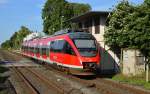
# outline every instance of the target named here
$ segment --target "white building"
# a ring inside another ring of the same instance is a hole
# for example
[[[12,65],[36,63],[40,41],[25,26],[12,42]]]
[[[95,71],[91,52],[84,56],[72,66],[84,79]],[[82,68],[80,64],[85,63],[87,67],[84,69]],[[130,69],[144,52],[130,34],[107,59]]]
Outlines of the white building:
[[[118,67],[119,63],[119,59],[116,55],[116,54],[111,51],[107,45],[105,45],[104,38],[104,36],[103,36],[105,32],[104,33],[105,27],[106,22],[108,15],[111,13],[107,11],[91,11],[76,17],[74,17],[68,21],[71,21],[72,23],[76,23],[78,24],[78,28],[80,29],[84,29],[84,30],[93,34],[99,43],[101,47],[101,55],[100,70],[103,72],[109,72],[110,74],[110,71],[115,72],[119,70]]]

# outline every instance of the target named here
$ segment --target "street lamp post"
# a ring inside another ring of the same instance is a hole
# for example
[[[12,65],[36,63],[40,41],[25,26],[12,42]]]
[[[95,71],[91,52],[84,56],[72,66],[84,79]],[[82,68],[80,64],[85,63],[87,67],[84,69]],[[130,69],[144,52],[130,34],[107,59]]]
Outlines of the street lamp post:
[[[61,31],[63,28],[63,20],[64,16],[61,16]]]

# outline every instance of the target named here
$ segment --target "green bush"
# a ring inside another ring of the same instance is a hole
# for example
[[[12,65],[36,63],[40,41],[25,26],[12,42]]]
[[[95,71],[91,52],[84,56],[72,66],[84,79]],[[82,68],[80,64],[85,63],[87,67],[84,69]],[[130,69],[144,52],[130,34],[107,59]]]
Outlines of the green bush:
[[[112,80],[119,81],[119,82],[123,82],[134,85],[144,87],[142,88],[149,89],[150,91],[150,82],[146,82],[145,80],[144,73],[143,74],[135,76],[129,77],[127,77],[121,74],[115,75],[117,76],[112,77]]]

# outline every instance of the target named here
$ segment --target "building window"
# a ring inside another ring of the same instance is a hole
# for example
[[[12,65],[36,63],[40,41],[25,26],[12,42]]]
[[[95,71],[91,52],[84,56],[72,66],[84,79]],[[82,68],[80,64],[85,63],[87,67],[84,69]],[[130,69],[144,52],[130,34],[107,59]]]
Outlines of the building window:
[[[100,18],[96,18],[94,21],[95,30],[95,34],[99,34],[100,32]]]
[[[79,29],[83,28],[82,27],[82,23],[78,23]]]

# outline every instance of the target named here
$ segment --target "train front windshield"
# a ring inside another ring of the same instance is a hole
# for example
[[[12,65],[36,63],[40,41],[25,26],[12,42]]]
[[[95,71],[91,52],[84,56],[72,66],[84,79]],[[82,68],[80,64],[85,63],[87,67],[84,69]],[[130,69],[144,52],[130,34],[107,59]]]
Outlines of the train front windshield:
[[[96,56],[97,52],[97,48],[96,45],[95,40],[85,39],[74,39],[74,42],[81,56],[89,57]]]

